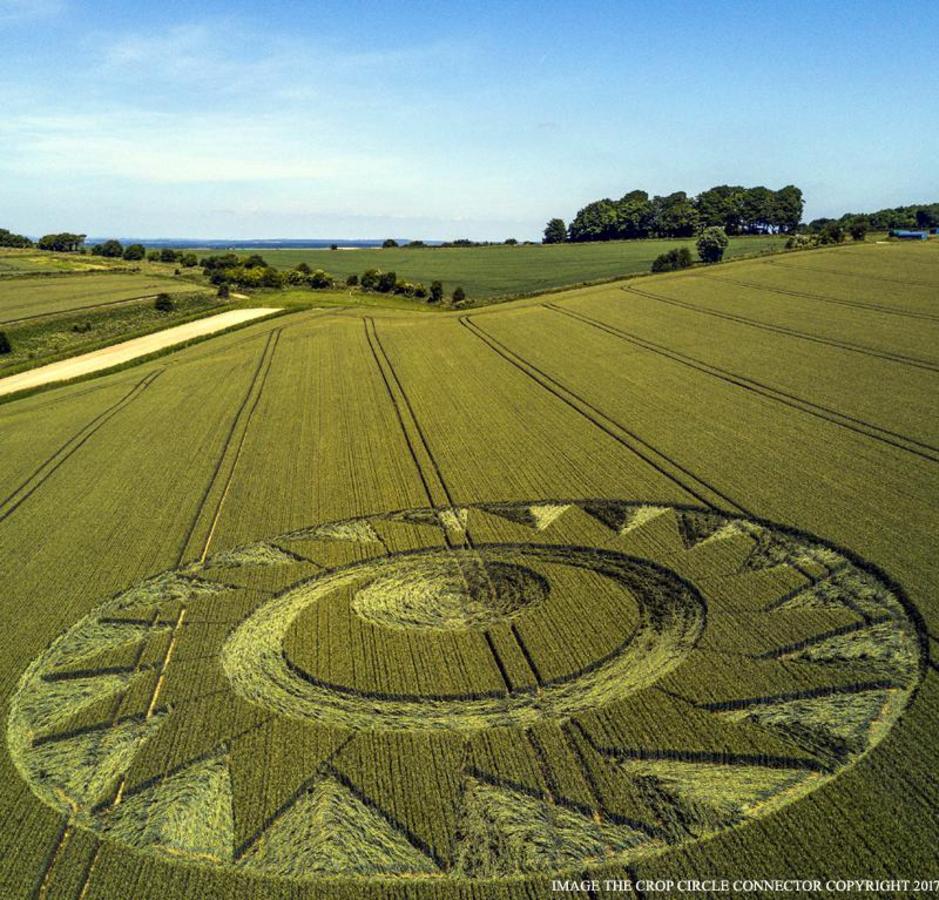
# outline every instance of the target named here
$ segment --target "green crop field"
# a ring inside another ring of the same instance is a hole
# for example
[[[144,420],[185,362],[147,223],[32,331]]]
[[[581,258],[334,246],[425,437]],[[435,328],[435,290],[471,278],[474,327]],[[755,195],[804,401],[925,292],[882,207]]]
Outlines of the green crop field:
[[[754,259],[444,313],[382,307],[300,310],[109,375],[0,404],[0,570],[2,577],[0,684],[6,728],[0,759],[0,896],[48,898],[545,898],[554,879],[938,877],[939,572],[934,561],[939,510],[939,242],[919,245],[871,243]],[[337,274],[379,264],[409,278],[443,278],[483,297],[648,268],[640,245],[568,247],[264,254],[281,266],[304,258]]]
[[[192,292],[195,286],[189,281],[156,275],[115,273],[111,274],[67,274],[62,276],[16,277],[0,278],[0,325],[64,313],[82,312],[145,297],[153,297],[158,293]]]
[[[480,300],[519,295],[592,281],[607,280],[648,271],[653,258],[673,247],[688,246],[694,254],[694,239],[661,239],[577,244],[494,246],[451,248],[406,248],[337,250],[299,249],[245,249],[242,253],[260,253],[271,266],[288,269],[302,262],[341,278],[373,268],[396,272],[399,277],[428,285],[434,280],[441,280],[448,293],[460,284],[471,299]],[[731,237],[726,258],[782,250],[786,238],[777,236]],[[217,250],[200,250],[200,254],[222,252]]]
[[[13,277],[26,274],[44,275],[86,272],[105,272],[115,269],[127,268],[129,264],[120,259],[114,259],[71,253],[58,253],[28,249],[18,249],[0,248],[0,278]]]

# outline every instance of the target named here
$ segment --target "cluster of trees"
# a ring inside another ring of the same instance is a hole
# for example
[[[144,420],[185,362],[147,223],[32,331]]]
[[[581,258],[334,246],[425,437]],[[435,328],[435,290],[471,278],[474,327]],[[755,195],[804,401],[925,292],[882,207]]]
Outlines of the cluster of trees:
[[[194,253],[168,248],[148,250],[142,244],[136,243],[125,246],[119,241],[115,239],[110,239],[101,243],[92,245],[90,251],[92,255],[129,261],[140,261],[145,258],[152,262],[176,263],[189,268],[198,266],[198,258]]]
[[[287,284],[285,274],[272,267],[258,253],[243,257],[232,253],[212,255],[199,260],[198,264],[202,267],[203,273],[213,285],[234,285],[246,288],[280,288]]]
[[[849,234],[854,241],[864,241],[869,228],[865,220],[859,219],[842,221],[833,219],[819,219],[812,222],[798,233],[790,236],[785,245],[786,249],[802,249],[816,246],[842,243]]]
[[[432,281],[428,290],[423,283],[413,283],[399,278],[394,271],[383,272],[375,268],[366,270],[360,278],[354,275],[349,276],[346,282],[350,286],[358,284],[363,290],[384,293],[389,293],[423,299],[432,304],[440,304],[445,300],[444,284],[438,280]],[[455,306],[461,305],[466,299],[465,290],[458,285],[453,291],[450,297],[451,304]]]
[[[321,269],[313,269],[303,261],[289,271],[281,271],[272,267],[257,253],[243,258],[234,253],[204,257],[200,262],[203,272],[210,282],[219,286],[219,297],[229,297],[229,285],[244,288],[281,288],[294,286],[318,289],[335,287],[338,283],[336,277]],[[413,283],[398,277],[395,271],[384,272],[371,267],[361,275],[351,274],[344,280],[347,287],[358,287],[364,291],[399,295],[423,299],[430,303],[441,303],[444,299],[444,289],[441,281],[433,281],[428,289],[423,283]],[[462,303],[466,296],[462,287],[456,287],[451,295],[453,305]]]
[[[707,227],[720,227],[728,234],[753,234],[794,231],[801,221],[804,204],[802,191],[792,184],[775,191],[762,186],[748,188],[720,184],[690,198],[683,190],[665,196],[652,196],[641,190],[631,191],[618,200],[606,198],[588,204],[580,210],[568,226],[559,218],[550,219],[544,231],[543,243],[577,242],[658,237],[690,237]]]
[[[247,289],[260,288],[309,287],[319,289],[333,287],[336,282],[333,276],[321,269],[314,270],[303,261],[290,271],[283,272],[269,265],[260,254],[252,254],[244,257],[233,253],[207,256],[199,261],[205,275],[211,283],[219,286],[219,296],[226,299],[229,295],[229,285]]]
[[[889,231],[895,229],[925,229],[939,227],[939,203],[929,203],[884,209],[870,213],[847,213],[837,219],[823,218],[812,220],[808,225],[808,231],[813,234],[819,234],[836,226],[854,236],[854,230]]]
[[[520,243],[516,238],[508,238],[503,241],[475,241],[463,238],[442,242],[432,247],[446,248],[484,247],[502,245],[516,246]],[[415,248],[426,248],[430,247],[422,240],[414,240],[402,245],[396,240],[390,238],[385,240],[382,245],[382,249],[394,248],[402,246],[410,249]],[[525,241],[524,244],[532,244],[532,241]]]
[[[159,250],[154,249],[147,252],[145,257],[152,262],[177,263],[188,268],[193,268],[199,265],[199,260],[195,253],[181,250],[175,250],[171,248],[163,248]],[[139,245],[131,245],[134,249],[135,254],[144,248]],[[125,259],[131,258],[125,252]]]
[[[39,249],[60,252],[78,252],[82,250],[86,236],[85,234],[77,234],[66,232],[54,234],[47,234],[40,238],[36,245]]]
[[[421,298],[425,298],[429,295],[426,287],[421,283],[412,283],[398,277],[395,271],[382,272],[378,269],[372,268],[365,271],[359,279],[352,275],[346,282],[352,286],[356,283],[360,286],[362,290],[383,293],[390,293]]]
[[[690,251],[686,246],[679,248],[674,248],[659,255],[651,264],[651,271],[655,273],[667,272],[692,266],[693,260]]]
[[[699,258],[703,263],[716,263],[721,261],[729,242],[726,232],[720,227],[713,226],[703,230],[699,236],[696,245]],[[655,273],[672,271],[689,267],[694,263],[690,250],[686,247],[672,249],[658,256],[651,265],[651,271]]]
[[[14,233],[4,228],[0,228],[0,247],[19,248],[28,248],[33,246],[33,242],[26,236]]]
[[[466,248],[470,247],[509,246],[516,246],[520,244],[527,245],[531,245],[535,243],[531,241],[524,241],[520,242],[515,238],[508,238],[503,241],[476,241],[469,239],[456,239],[452,241],[445,241],[438,245],[441,248]],[[413,243],[407,246],[412,246],[414,242]]]

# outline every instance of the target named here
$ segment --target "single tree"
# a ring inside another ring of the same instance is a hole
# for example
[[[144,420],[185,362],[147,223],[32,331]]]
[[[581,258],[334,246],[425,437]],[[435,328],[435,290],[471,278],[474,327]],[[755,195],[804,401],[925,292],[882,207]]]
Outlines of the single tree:
[[[330,249],[333,250],[338,250],[338,244],[334,243],[333,242],[330,246]]]
[[[844,230],[838,222],[834,221],[829,221],[820,230],[818,237],[821,244],[835,244],[843,242],[844,238]]]
[[[285,285],[286,279],[283,274],[273,267],[267,266],[254,271],[259,271],[259,286],[267,288],[280,288]]]
[[[308,281],[311,287],[319,289],[331,287],[333,283],[333,277],[322,269],[318,269],[309,274]]]
[[[504,241],[504,245],[509,245],[513,246],[518,244],[518,240],[514,238],[509,238]]]
[[[175,305],[169,294],[165,293],[161,293],[157,295],[154,305],[155,309],[161,312],[173,312]]]
[[[157,250],[152,250],[148,252],[146,257],[148,261],[153,262],[158,262],[160,259],[160,252]]]
[[[389,248],[395,248],[399,246],[398,242],[395,239],[390,238],[383,240],[382,248],[388,249]]]
[[[365,290],[375,290],[378,285],[380,274],[378,269],[371,268],[365,271],[361,278],[361,287]]]
[[[802,191],[794,185],[788,185],[774,192],[774,197],[770,205],[772,214],[770,224],[780,232],[788,233],[794,231],[801,221],[804,205]]]
[[[193,268],[199,263],[196,254],[190,252],[181,254],[179,261],[185,268]]]
[[[129,245],[124,249],[123,256],[123,260],[134,261],[139,261],[144,259],[146,253],[144,246],[138,243]]]
[[[438,280],[435,280],[431,283],[428,300],[431,303],[439,303],[442,301],[444,292],[442,282]]]
[[[397,284],[397,276],[395,271],[388,271],[380,274],[378,278],[377,289],[379,292],[386,293],[390,293],[394,291]]]
[[[312,270],[310,266],[306,262],[302,261],[295,266],[295,271],[299,272],[305,275],[311,274]]]
[[[12,352],[12,348],[9,340],[5,332],[0,331],[0,355],[8,354]]]
[[[110,258],[118,258],[122,257],[124,250],[123,246],[118,240],[110,239],[101,244],[93,245],[92,254]]]
[[[851,236],[854,241],[864,241],[868,230],[868,225],[866,221],[862,220],[855,220],[850,226],[849,231]]]
[[[218,299],[223,300],[228,300],[230,297],[230,286],[226,283],[221,283],[218,288],[217,295]]]
[[[567,239],[567,229],[563,220],[559,218],[552,218],[547,224],[544,230],[543,243],[548,244],[565,242]]]
[[[163,248],[160,252],[160,262],[172,263],[177,261],[177,252],[171,248]]]
[[[462,304],[466,298],[465,290],[461,286],[457,286],[454,290],[452,296],[452,304],[455,306]]]
[[[718,227],[709,227],[704,230],[699,237],[696,245],[699,257],[703,262],[710,263],[720,262],[728,245],[728,238],[724,230]]]
[[[348,287],[353,287],[358,285],[359,279],[357,274],[353,273],[353,274],[348,275],[345,282]]]

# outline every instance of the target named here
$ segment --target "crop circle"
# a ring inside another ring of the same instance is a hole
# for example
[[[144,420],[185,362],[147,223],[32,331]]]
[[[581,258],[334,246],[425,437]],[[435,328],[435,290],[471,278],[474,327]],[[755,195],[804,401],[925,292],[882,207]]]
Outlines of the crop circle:
[[[27,669],[12,699],[6,735],[14,764],[36,795],[79,827],[136,850],[276,878],[489,878],[583,872],[597,862],[632,860],[706,838],[795,802],[837,776],[878,745],[906,708],[923,675],[924,653],[915,612],[888,578],[848,551],[771,523],[704,509],[615,500],[480,503],[447,509],[414,509],[299,528],[153,576],[108,599],[57,638]]]

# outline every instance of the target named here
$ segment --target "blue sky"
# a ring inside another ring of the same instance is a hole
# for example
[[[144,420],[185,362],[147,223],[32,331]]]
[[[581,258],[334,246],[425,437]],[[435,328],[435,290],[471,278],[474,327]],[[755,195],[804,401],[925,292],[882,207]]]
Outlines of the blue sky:
[[[63,0],[0,0],[0,226],[29,233],[63,230],[127,236],[282,237],[537,238],[550,215],[568,218],[587,201],[640,187],[659,194],[681,189],[694,193],[716,183],[797,184],[806,192],[808,217],[939,199],[939,73],[934,66],[939,33],[939,4],[864,2],[531,2],[395,3],[387,2],[145,3]]]

